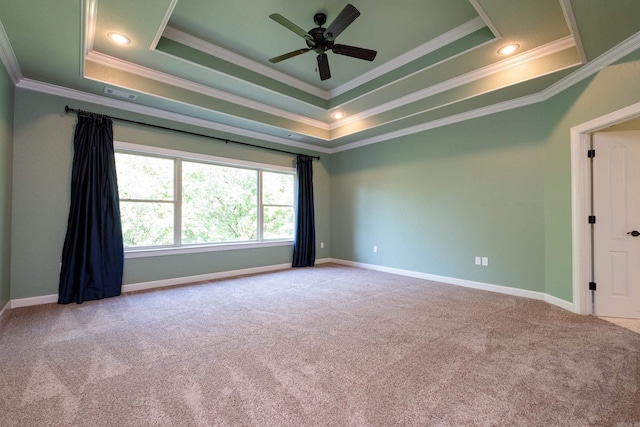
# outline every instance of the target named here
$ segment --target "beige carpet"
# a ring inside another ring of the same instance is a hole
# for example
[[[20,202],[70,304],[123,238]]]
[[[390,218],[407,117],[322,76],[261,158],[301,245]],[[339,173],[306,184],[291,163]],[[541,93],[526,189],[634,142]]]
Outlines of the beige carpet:
[[[50,305],[11,310],[0,326],[0,426],[6,426],[382,426],[462,426],[630,426],[640,422],[640,335],[597,318],[578,316],[542,302],[336,265],[312,267],[121,296],[107,300],[67,306]]]

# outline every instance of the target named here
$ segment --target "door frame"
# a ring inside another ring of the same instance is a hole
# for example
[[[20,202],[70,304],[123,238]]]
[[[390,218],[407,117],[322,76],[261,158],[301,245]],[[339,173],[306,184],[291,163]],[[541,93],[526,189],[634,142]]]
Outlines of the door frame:
[[[595,132],[640,116],[640,102],[573,127],[570,130],[571,158],[571,196],[572,218],[572,265],[573,287],[573,309],[575,313],[586,315],[591,314],[590,299],[588,284],[591,280],[591,226],[588,222],[588,217],[591,213],[591,180],[590,161],[587,155],[587,151],[590,147],[591,134]]]

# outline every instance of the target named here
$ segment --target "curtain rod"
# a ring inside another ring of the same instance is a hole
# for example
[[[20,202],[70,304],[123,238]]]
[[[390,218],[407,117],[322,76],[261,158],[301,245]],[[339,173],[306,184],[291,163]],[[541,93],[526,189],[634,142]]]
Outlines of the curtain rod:
[[[225,142],[226,143],[232,143],[255,148],[288,154],[290,155],[303,156],[315,159],[320,160],[320,157],[282,150],[253,144],[244,142],[227,139],[204,134],[188,131],[168,127],[121,118],[106,116],[114,120],[141,125],[159,129],[171,131],[196,136],[203,137]],[[67,113],[71,112],[78,113],[89,113],[89,112],[82,110],[71,108],[69,106],[65,106],[65,112]]]

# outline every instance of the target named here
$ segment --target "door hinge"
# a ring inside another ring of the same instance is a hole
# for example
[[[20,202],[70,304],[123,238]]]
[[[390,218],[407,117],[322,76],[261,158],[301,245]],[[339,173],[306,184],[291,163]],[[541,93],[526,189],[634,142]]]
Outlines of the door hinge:
[[[589,290],[594,291],[596,291],[596,283],[594,282],[589,282]]]
[[[591,214],[588,218],[589,225],[590,224],[595,224],[596,222],[596,216],[592,215]]]
[[[588,158],[594,158],[595,156],[595,149],[592,149],[588,150]]]

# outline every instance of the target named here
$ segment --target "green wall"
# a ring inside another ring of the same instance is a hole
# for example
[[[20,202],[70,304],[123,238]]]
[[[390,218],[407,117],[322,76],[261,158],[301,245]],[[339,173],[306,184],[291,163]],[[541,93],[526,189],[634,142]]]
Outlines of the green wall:
[[[14,168],[11,276],[11,299],[56,294],[58,290],[59,267],[69,208],[73,134],[76,121],[75,116],[64,112],[65,104],[73,107],[166,126],[172,126],[256,144],[276,146],[267,142],[199,129],[90,104],[26,90],[18,88],[16,92],[14,138]],[[291,263],[292,247],[278,247],[125,259],[124,283],[128,284],[279,264]],[[214,141],[209,139],[114,122],[114,140],[182,150],[277,165],[294,166],[292,156]],[[329,156],[321,154],[321,161],[314,161],[314,184],[316,207],[317,259],[329,257],[330,201]],[[320,241],[325,242],[325,249],[319,249]]]
[[[636,51],[585,80],[572,86],[544,102],[332,155],[332,257],[359,262],[542,292],[572,302],[572,246],[570,128],[640,101],[640,51]],[[474,256],[489,256],[489,267],[479,267],[474,265]],[[378,253],[371,251],[374,245],[378,245]]]
[[[640,101],[640,52],[636,52],[543,102],[327,156],[314,164],[318,258],[335,258],[546,293],[567,301],[572,301],[570,128]],[[57,293],[59,265],[68,212],[73,134],[76,118],[64,113],[64,105],[160,124],[198,130],[185,125],[173,124],[135,114],[17,88],[13,110],[13,86],[3,74],[0,122],[2,177],[0,183],[2,250],[0,301]],[[278,247],[130,259],[125,261],[125,284],[181,277],[291,262],[291,247]],[[116,123],[114,130],[117,140],[279,165],[292,165],[292,157],[185,135]],[[211,131],[214,135],[266,145],[274,144]],[[474,256],[489,257],[489,267],[475,266]],[[10,264],[10,291],[7,286]]]
[[[568,301],[572,301],[572,253],[571,208],[570,132],[571,128],[636,103],[640,102],[640,51],[636,51],[623,59],[601,70],[595,75],[567,89],[544,103],[545,115],[546,137],[544,161],[545,181],[545,257],[546,293]]]
[[[332,257],[450,277],[544,292],[544,272],[543,175],[541,164],[544,152],[543,111],[539,104],[420,133],[381,143],[335,154],[332,159]],[[475,266],[475,256],[489,257],[489,267]],[[372,251],[374,244],[379,248],[377,254]]]
[[[11,228],[11,200],[12,176],[13,130],[14,86],[4,67],[0,65],[0,311],[10,299],[10,290]]]

